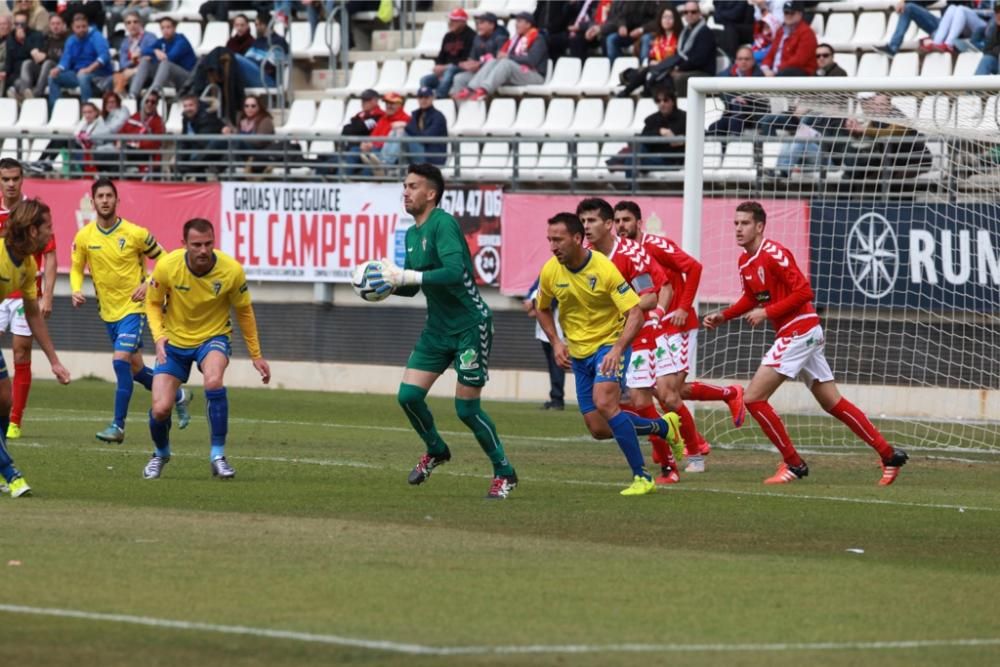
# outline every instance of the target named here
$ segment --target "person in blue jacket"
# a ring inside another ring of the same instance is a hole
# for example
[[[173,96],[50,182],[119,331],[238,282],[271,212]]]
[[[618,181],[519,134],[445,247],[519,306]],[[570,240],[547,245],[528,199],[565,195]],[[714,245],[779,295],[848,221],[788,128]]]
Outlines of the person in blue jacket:
[[[72,21],[72,35],[67,39],[60,62],[49,73],[50,82],[48,99],[50,111],[61,95],[63,89],[79,88],[81,99],[88,100],[94,96],[94,88],[100,88],[112,76],[111,57],[107,40],[99,31],[91,27],[86,14],[81,12],[74,14]]]
[[[405,135],[413,137],[448,137],[447,120],[442,112],[434,107],[435,91],[431,88],[426,86],[419,89],[417,95],[419,106],[413,113],[405,129]],[[403,150],[409,153],[409,163],[427,162],[438,166],[444,166],[447,156],[447,142],[429,142],[425,143],[407,143]]]
[[[170,85],[176,88],[181,88],[192,72],[197,62],[197,57],[189,41],[184,35],[177,32],[177,21],[169,16],[159,20],[162,36],[142,51],[142,59],[136,77],[144,81],[150,71],[155,71],[150,89],[160,93],[164,86]]]

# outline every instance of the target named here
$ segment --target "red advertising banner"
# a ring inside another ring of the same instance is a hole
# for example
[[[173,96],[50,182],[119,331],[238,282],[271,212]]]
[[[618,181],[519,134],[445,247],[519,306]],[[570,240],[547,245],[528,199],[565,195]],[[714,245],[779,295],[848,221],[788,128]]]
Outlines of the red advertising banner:
[[[216,184],[158,184],[124,180],[115,182],[119,197],[118,212],[120,216],[150,230],[168,251],[181,247],[183,223],[197,216],[214,222],[218,231],[220,204],[220,187]],[[30,179],[25,181],[23,191],[27,196],[41,198],[52,210],[60,273],[69,273],[72,241],[77,231],[94,218],[90,192],[93,180],[44,180]]]
[[[524,295],[535,280],[542,266],[551,256],[546,237],[547,219],[562,211],[574,211],[582,196],[518,194],[506,193],[502,221],[501,292],[508,295]],[[706,198],[703,203],[703,222],[701,244],[701,260],[704,266],[698,297],[702,301],[727,301],[739,297],[740,285],[737,270],[737,261],[742,249],[736,245],[732,224],[735,207],[743,200]],[[791,250],[803,271],[809,276],[809,221],[808,202],[801,200],[759,200],[768,213],[767,236],[783,244]],[[640,197],[626,197],[641,207],[647,232],[664,235],[681,244],[683,198],[679,197]],[[619,200],[610,199],[612,206]]]

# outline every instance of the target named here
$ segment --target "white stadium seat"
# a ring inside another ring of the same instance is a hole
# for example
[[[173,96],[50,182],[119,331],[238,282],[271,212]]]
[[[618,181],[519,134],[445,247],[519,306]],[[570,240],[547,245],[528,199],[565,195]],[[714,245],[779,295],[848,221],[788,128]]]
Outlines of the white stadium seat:
[[[173,102],[170,106],[166,118],[165,125],[165,129],[168,134],[180,134],[183,130],[183,118],[181,102]]]
[[[334,54],[340,53],[341,45],[341,28],[339,23],[333,23],[331,27],[331,33],[329,36],[329,43],[325,23],[321,23],[314,32],[308,52],[310,57],[314,59],[321,58],[329,58],[331,50]]]
[[[445,169],[443,170],[446,177],[469,178],[474,176],[468,172],[473,169],[478,165],[479,159],[479,143],[472,141],[464,141],[459,144],[457,155],[451,155]]]
[[[629,98],[611,98],[608,103],[606,111],[604,115],[604,119],[599,129],[601,134],[608,136],[627,133],[632,123],[635,107],[635,103],[633,99]]]
[[[535,136],[545,117],[545,105],[544,101],[538,98],[525,98],[520,101],[517,114],[511,131],[516,135],[529,136]]]
[[[604,104],[603,100],[594,98],[580,100],[577,104],[572,123],[569,128],[569,132],[576,136],[592,136],[597,134],[604,118]]]
[[[447,125],[449,129],[453,126],[456,120],[456,111],[455,102],[449,98],[444,99],[438,99],[434,101],[434,107],[441,112],[445,117]]]
[[[957,100],[955,115],[956,121],[956,127],[964,129],[968,129],[977,127],[982,118],[983,114],[982,102],[978,96],[974,95],[960,95]]]
[[[529,85],[524,87],[524,95],[576,95],[577,85],[580,79],[582,67],[581,59],[570,57],[562,57],[555,64],[551,80],[546,84]]]
[[[510,177],[510,144],[505,142],[496,143],[492,142],[483,143],[478,165],[470,169],[467,175],[486,180],[504,180]]]
[[[585,60],[583,66],[580,79],[573,94],[582,94],[600,95],[608,93],[608,81],[611,67],[609,61],[606,57],[592,57]]]
[[[396,52],[402,56],[431,57],[435,56],[439,53],[443,37],[444,37],[448,30],[447,21],[428,21],[424,23],[420,38],[416,47],[408,49],[400,49]]]
[[[351,68],[349,80],[347,85],[341,88],[327,89],[327,93],[335,97],[350,97],[358,95],[366,89],[374,88],[378,78],[378,66],[376,61],[372,60],[356,61]]]
[[[293,101],[282,126],[276,129],[276,133],[281,134],[288,134],[310,131],[315,122],[316,112],[316,103],[312,100],[302,99],[298,99]]]
[[[927,53],[924,57],[921,73],[921,77],[950,77],[952,74],[952,56],[948,53],[936,53]]]
[[[948,97],[941,95],[928,95],[921,100],[918,115],[921,122],[942,126],[944,126],[948,123],[951,116],[951,103]]]
[[[566,134],[572,121],[575,110],[575,100],[568,98],[552,98],[549,103],[543,124],[532,132],[525,132],[526,135],[543,136],[561,136]]]
[[[449,128],[449,135],[460,136],[468,135],[477,136],[482,134],[486,116],[486,103],[481,101],[474,102],[466,101],[458,108],[458,116],[453,127]]]
[[[884,78],[888,72],[888,59],[883,53],[864,53],[861,58],[856,75],[859,78],[874,78],[872,77]]]
[[[195,50],[198,55],[205,55],[215,48],[224,47],[228,41],[231,35],[231,31],[229,23],[224,21],[210,21],[205,27],[201,43]]]
[[[857,55],[851,51],[850,53],[837,53],[834,61],[844,69],[848,77],[853,77],[856,73],[858,65]]]
[[[982,53],[978,52],[967,51],[959,53],[954,65],[953,77],[964,77],[973,76],[982,58]]]
[[[408,95],[415,95],[420,87],[420,80],[425,76],[433,72],[434,61],[430,59],[416,59],[411,61],[405,82],[401,88],[402,93]]]
[[[510,98],[496,98],[491,103],[482,130],[483,134],[490,136],[509,136],[513,134],[513,127],[517,112],[515,100]]]
[[[345,111],[345,103],[343,99],[339,98],[330,98],[321,100],[319,107],[315,115],[311,131],[316,134],[325,136],[334,135],[339,135],[346,120],[344,113]]]
[[[633,133],[638,133],[643,129],[645,120],[649,115],[657,112],[656,103],[650,98],[639,98],[637,103],[632,123],[632,129]]]
[[[405,84],[407,76],[407,62],[399,59],[390,59],[383,62],[379,76],[377,81],[373,88],[380,93],[395,92],[400,92]]]
[[[289,39],[287,39],[294,58],[305,59],[312,59],[310,48],[312,44],[312,30],[310,24],[304,21],[296,21],[291,23]]]
[[[919,73],[919,55],[915,52],[909,51],[896,54],[891,63],[889,73],[889,78],[916,77]]]
[[[546,142],[542,145],[535,168],[529,172],[529,177],[538,180],[567,180],[570,176],[570,164],[568,143],[563,142]]]
[[[200,22],[190,22],[184,21],[177,24],[177,32],[183,35],[187,38],[195,52],[197,53],[202,41],[202,27]]]
[[[885,33],[886,23],[885,14],[880,12],[864,12],[859,15],[852,40],[854,47],[864,49],[883,44],[883,38]]]
[[[27,99],[22,102],[21,110],[15,127],[23,132],[44,128],[47,125],[49,116],[48,111],[47,100],[42,98],[35,98],[31,99]]]
[[[17,100],[5,97],[0,99],[0,127],[12,127],[16,122],[18,114],[18,107]]]
[[[836,50],[853,50],[854,46],[852,40],[855,30],[855,19],[853,14],[847,13],[833,13],[827,19],[823,39],[819,41],[829,43]]]
[[[598,94],[606,95],[614,92],[616,88],[620,86],[620,74],[627,69],[633,68],[637,68],[639,65],[637,57],[629,56],[621,56],[614,61],[611,68],[604,92]]]
[[[56,102],[53,108],[48,124],[49,131],[60,133],[71,133],[80,119],[80,103],[78,99],[70,98],[60,98]]]

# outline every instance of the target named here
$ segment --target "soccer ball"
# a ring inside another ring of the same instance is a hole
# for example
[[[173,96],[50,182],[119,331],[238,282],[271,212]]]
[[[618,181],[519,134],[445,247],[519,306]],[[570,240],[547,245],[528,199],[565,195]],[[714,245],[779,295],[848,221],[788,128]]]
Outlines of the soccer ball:
[[[352,286],[356,294],[366,301],[371,302],[378,302],[388,298],[392,293],[391,289],[380,294],[368,284],[367,271],[368,267],[373,265],[378,268],[381,268],[381,262],[374,260],[362,263],[356,266],[352,278]]]

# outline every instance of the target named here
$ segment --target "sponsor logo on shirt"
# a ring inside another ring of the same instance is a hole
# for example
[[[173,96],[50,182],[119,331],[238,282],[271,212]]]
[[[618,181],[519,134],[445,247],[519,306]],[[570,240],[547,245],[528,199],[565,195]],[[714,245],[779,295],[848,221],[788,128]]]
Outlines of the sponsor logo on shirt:
[[[618,293],[623,295],[629,291],[630,287],[628,282],[623,282],[616,288]],[[592,287],[593,289],[593,284]]]
[[[771,301],[771,296],[769,290],[765,290],[755,294],[756,299],[759,303],[763,303]]]

